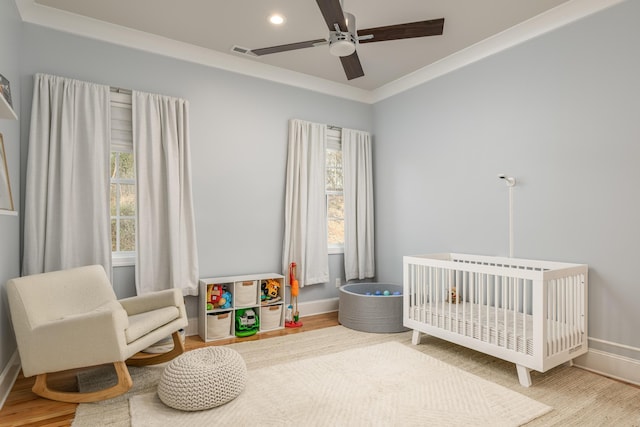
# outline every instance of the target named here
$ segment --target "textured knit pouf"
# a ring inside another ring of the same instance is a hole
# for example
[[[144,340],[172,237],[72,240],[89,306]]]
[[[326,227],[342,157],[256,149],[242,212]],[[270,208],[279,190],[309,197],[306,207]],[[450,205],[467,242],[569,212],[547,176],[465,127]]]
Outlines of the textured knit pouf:
[[[239,353],[234,350],[220,346],[213,346],[187,352],[174,359],[165,369],[161,377],[158,387],[158,396],[163,403],[172,408],[185,411],[197,411],[220,406],[234,399],[244,390],[247,374],[246,365]]]

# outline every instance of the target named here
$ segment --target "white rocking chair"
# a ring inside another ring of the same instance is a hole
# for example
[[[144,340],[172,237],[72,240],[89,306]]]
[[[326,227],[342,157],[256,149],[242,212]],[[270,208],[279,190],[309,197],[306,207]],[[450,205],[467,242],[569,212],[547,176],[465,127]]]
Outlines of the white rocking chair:
[[[97,401],[114,397],[124,393],[132,387],[132,381],[126,365],[141,366],[165,362],[184,352],[184,346],[178,331],[188,324],[182,293],[174,289],[118,300],[103,267],[96,265],[34,275],[8,280],[7,287],[9,305],[23,371],[25,377],[37,375],[32,391],[38,395],[53,400],[76,403]],[[47,384],[47,373],[93,366],[113,363],[118,377],[117,384],[106,389],[92,392],[69,392],[50,389]],[[169,335],[173,337],[173,349],[165,353],[153,355],[133,356]]]

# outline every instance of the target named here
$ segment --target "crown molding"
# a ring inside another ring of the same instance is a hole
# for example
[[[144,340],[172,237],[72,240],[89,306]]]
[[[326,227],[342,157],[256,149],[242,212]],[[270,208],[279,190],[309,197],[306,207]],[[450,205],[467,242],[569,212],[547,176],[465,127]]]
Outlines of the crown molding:
[[[111,43],[249,76],[368,104],[373,104],[422,84],[487,57],[627,0],[571,0],[526,21],[387,84],[371,91],[361,89],[319,78],[200,47],[98,20],[41,5],[32,0],[15,0],[21,17],[24,22]]]
[[[326,94],[370,104],[371,92],[301,73],[257,62],[182,42],[68,12],[36,3],[35,0],[15,0],[21,19],[25,22],[84,37],[161,55],[224,70]]]
[[[571,0],[519,24],[446,57],[441,60],[420,69],[374,90],[372,94],[371,103],[375,103],[405,91],[453,71],[512,47],[615,5],[628,0]]]

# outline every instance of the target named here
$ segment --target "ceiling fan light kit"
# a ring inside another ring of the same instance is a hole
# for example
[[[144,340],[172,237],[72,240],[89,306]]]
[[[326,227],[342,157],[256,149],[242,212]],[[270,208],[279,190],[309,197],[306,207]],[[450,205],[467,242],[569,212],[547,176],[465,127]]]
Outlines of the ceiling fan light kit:
[[[325,21],[329,30],[329,54],[339,57],[346,76],[348,80],[364,76],[364,72],[357,53],[357,45],[361,42],[374,42],[440,35],[443,34],[444,18],[365,29],[357,31],[355,16],[342,10],[340,0],[316,0]],[[317,46],[328,42],[324,39],[314,40],[251,50],[252,54],[257,56]]]

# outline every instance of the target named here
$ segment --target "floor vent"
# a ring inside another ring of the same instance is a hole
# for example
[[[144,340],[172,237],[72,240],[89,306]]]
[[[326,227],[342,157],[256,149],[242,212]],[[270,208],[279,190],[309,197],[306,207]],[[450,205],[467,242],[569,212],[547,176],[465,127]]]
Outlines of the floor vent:
[[[231,50],[232,52],[248,56],[254,57],[256,56],[250,49],[235,45],[231,48]]]

